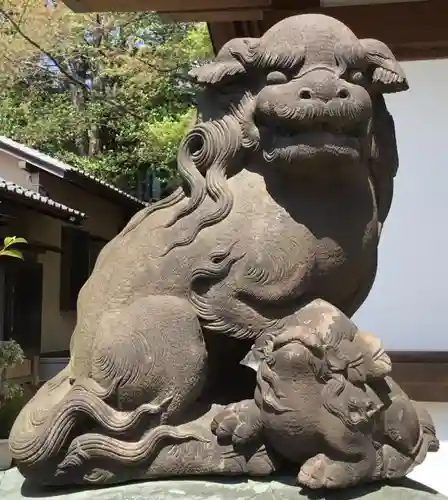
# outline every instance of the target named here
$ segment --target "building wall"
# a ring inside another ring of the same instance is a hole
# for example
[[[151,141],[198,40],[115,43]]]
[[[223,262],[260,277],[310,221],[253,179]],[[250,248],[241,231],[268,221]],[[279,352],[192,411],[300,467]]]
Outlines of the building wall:
[[[38,260],[43,266],[42,318],[42,330],[41,351],[46,352],[68,349],[69,340],[76,321],[76,313],[72,311],[66,312],[60,311],[59,305],[60,285],[60,253],[47,251],[39,255]],[[26,233],[29,240],[39,242],[60,248],[61,244],[61,229],[63,222],[57,219],[28,210],[27,215],[28,228]]]
[[[0,176],[11,182],[13,182],[28,189],[36,191],[38,190],[39,178],[39,173],[34,173],[32,174],[28,172],[23,168],[19,168],[22,162],[17,158],[7,153],[0,151]]]
[[[38,255],[38,260],[43,266],[42,339],[41,346],[42,352],[51,352],[69,349],[69,340],[76,321],[76,311],[60,311],[61,252],[48,250]],[[62,179],[40,172],[39,177],[39,182],[47,191],[51,198],[84,213],[88,216],[81,227],[92,235],[107,240],[112,239],[122,227],[124,222],[122,208],[82,190]],[[62,228],[65,222],[47,215],[42,214],[34,210],[23,208],[16,208],[16,217],[4,230],[6,235],[26,237],[32,243],[38,243],[60,249],[61,243]],[[8,180],[28,188],[32,187],[32,181],[26,171],[18,167],[18,159],[9,155],[0,153],[0,175]]]
[[[59,302],[60,295],[61,253],[47,251],[38,258],[44,266],[43,310],[42,329],[42,352],[52,352],[68,349],[70,337],[76,322],[76,313],[72,311],[65,312],[60,311]],[[58,201],[86,213],[88,217],[82,227],[91,234],[108,240],[112,239],[118,232],[122,224],[122,213],[120,208],[106,201],[96,197],[58,178],[42,172],[41,177],[41,183],[49,193],[49,196]],[[30,238],[61,248],[61,229],[64,223],[46,216],[41,216],[33,213],[28,230]]]
[[[83,223],[83,227],[91,234],[108,240],[118,233],[123,224],[123,211],[121,207],[115,204],[91,194],[64,180],[43,172],[40,175],[40,183],[48,192],[50,197],[70,207],[75,208],[88,216],[87,220]]]
[[[434,60],[402,63],[409,81],[410,91],[386,96],[387,104],[394,117],[400,158],[400,167],[396,180],[394,198],[389,217],[385,224],[379,254],[379,268],[375,284],[370,295],[355,318],[360,327],[375,333],[383,339],[386,348],[392,350],[437,351],[448,351],[448,338],[444,313],[447,300],[448,262],[446,255],[448,244],[447,220],[448,210],[447,128],[448,102],[445,95],[448,84],[448,60]]]

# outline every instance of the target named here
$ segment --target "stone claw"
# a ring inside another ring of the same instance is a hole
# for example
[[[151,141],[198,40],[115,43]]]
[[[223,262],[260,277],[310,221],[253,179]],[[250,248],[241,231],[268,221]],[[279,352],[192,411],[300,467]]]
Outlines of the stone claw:
[[[304,486],[312,489],[329,488],[329,489],[340,488],[348,486],[349,480],[347,476],[350,472],[346,464],[334,461],[333,461],[323,454],[319,454],[305,462],[302,466],[297,477],[299,483]]]
[[[229,405],[216,415],[211,424],[211,429],[218,439],[231,441],[233,445],[237,446],[246,444],[257,435],[258,427],[256,424],[256,414],[252,411],[255,406],[252,401],[248,402],[244,402],[236,403]]]

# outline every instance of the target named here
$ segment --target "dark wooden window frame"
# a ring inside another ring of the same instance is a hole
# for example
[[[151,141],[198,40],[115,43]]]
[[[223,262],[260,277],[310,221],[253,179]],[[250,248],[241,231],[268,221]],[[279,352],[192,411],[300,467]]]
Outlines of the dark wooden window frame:
[[[43,265],[32,258],[28,258],[24,261],[4,258],[0,265],[0,340],[16,340],[28,356],[38,355],[41,349],[43,288]]]

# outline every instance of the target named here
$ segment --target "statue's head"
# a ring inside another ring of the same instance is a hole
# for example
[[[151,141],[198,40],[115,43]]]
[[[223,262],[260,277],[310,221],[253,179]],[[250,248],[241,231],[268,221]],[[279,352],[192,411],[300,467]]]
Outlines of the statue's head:
[[[330,17],[314,14],[304,14],[284,19],[270,29],[259,39],[249,38],[233,39],[223,46],[214,61],[191,72],[192,78],[205,88],[200,105],[200,115],[205,123],[231,115],[237,122],[232,125],[234,133],[240,133],[239,145],[243,148],[257,152],[267,163],[288,168],[290,173],[301,172],[321,166],[353,165],[372,153],[372,138],[375,134],[373,118],[377,104],[384,106],[383,94],[406,90],[408,86],[403,72],[387,45],[372,39],[361,40],[342,23]]]
[[[287,328],[267,341],[262,350],[262,356],[269,367],[276,370],[277,374],[289,374],[292,378],[298,374],[303,375],[303,371],[310,371],[310,366],[315,375],[324,378],[336,374],[341,374],[352,383],[363,383],[385,378],[391,371],[391,363],[390,359],[383,349],[381,341],[374,335],[359,330],[352,320],[336,307],[322,299],[316,299],[302,307],[295,315],[297,325]]]
[[[214,200],[213,210],[203,212],[193,232],[173,243],[169,248],[190,243],[202,229],[222,221],[233,209],[233,193],[227,179],[244,169],[254,169],[263,175],[277,173],[287,177],[296,176],[313,180],[356,179],[359,171],[371,179],[374,188],[379,222],[383,224],[389,209],[393,190],[391,184],[398,168],[398,157],[393,120],[386,108],[383,94],[405,90],[409,87],[402,70],[387,46],[375,39],[360,40],[342,23],[328,16],[307,14],[284,19],[259,38],[236,38],[224,45],[213,61],[190,71],[190,77],[203,88],[198,97],[198,121],[181,143],[178,154],[178,167],[188,201],[170,222],[170,226],[192,212],[207,198]]]

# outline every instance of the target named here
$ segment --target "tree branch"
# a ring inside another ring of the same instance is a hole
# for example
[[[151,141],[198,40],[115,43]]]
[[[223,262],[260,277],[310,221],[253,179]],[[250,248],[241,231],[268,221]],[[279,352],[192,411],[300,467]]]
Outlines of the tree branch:
[[[24,4],[18,23],[18,25],[20,25],[22,21],[29,6],[31,0],[26,0],[25,6]]]
[[[76,77],[59,62],[55,57],[27,35],[24,32],[19,25],[6,10],[0,7],[0,13],[11,25],[18,34],[32,46],[38,50],[50,60],[63,75],[76,85],[81,87],[93,96],[97,95],[101,97],[105,97],[103,95],[96,92],[80,79]],[[128,107],[112,98],[110,100],[115,106],[126,114],[129,114],[140,120],[141,118],[139,114],[132,111]]]
[[[57,68],[61,73],[74,83],[86,89],[90,90],[86,83],[72,75],[69,70],[63,67],[55,57],[50,53],[33,40],[22,30],[20,26],[13,18],[10,14],[0,7],[0,13],[11,25],[18,34],[32,46],[35,48],[48,58]]]

